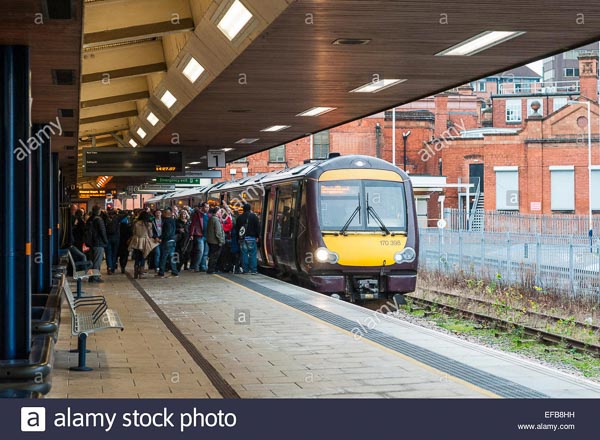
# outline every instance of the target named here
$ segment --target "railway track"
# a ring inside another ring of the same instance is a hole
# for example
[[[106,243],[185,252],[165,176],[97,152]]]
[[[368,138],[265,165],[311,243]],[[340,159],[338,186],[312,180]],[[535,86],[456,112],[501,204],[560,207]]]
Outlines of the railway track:
[[[525,333],[549,344],[556,344],[563,343],[570,347],[582,352],[590,353],[596,356],[600,356],[600,344],[581,340],[571,336],[559,334],[521,320],[512,321],[498,317],[486,312],[499,305],[477,298],[466,297],[446,292],[429,289],[420,289],[421,292],[427,292],[435,298],[424,298],[413,294],[407,296],[414,304],[431,309],[436,308],[444,310],[488,324],[506,330],[516,327],[522,328]],[[524,314],[530,322],[543,322],[547,326],[550,322],[556,325],[565,320],[561,318],[531,311]],[[595,334],[597,341],[600,337],[600,327],[590,324],[577,321],[569,321],[572,330],[577,329],[588,334]],[[461,307],[460,303],[468,303],[475,306],[470,308]]]

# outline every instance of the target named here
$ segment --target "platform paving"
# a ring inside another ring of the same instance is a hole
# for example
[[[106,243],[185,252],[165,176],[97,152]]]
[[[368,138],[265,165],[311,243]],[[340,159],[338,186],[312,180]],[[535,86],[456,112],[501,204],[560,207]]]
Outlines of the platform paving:
[[[110,306],[118,311],[126,328],[124,332],[106,331],[90,336],[88,362],[96,370],[90,373],[69,372],[68,366],[76,364],[76,354],[69,354],[67,349],[76,347],[76,338],[70,336],[70,319],[67,308],[63,308],[63,321],[58,342],[53,387],[49,397],[133,397],[210,398],[223,396],[223,381],[240,398],[374,398],[466,398],[497,397],[495,393],[371,341],[366,337],[358,337],[334,324],[326,322],[265,295],[260,289],[275,291],[306,304],[364,325],[374,316],[374,312],[263,276],[224,276],[185,272],[178,278],[158,279],[150,277],[137,283],[123,275],[105,276],[106,284],[84,286],[89,293],[105,295]],[[496,351],[394,319],[379,316],[372,330],[427,349],[444,357],[473,367],[552,397],[600,397],[600,387],[587,381]],[[191,355],[181,338],[186,338],[211,368],[203,370]],[[165,321],[182,334],[178,339]]]

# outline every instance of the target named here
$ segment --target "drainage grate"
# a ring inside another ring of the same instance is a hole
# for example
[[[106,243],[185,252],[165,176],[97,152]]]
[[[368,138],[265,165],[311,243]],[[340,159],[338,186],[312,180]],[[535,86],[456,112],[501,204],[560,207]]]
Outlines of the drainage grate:
[[[376,330],[370,330],[363,337],[382,346],[402,354],[472,384],[506,398],[546,398],[550,396],[511,381],[494,375],[405,341]],[[241,277],[226,276],[230,279],[265,296],[287,305],[337,327],[350,332],[358,326],[356,322],[331,312],[326,311],[288,295],[284,294]]]

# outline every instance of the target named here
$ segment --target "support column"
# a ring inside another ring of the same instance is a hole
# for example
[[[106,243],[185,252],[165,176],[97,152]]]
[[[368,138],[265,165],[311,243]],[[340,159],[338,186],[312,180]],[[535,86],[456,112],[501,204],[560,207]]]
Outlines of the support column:
[[[32,182],[33,202],[31,206],[32,230],[32,250],[34,258],[32,264],[32,286],[33,292],[39,293],[44,292],[45,286],[45,279],[43,259],[44,259],[44,242],[46,238],[47,232],[44,222],[45,190],[44,191],[45,182],[43,178],[44,158],[44,153],[48,147],[49,140],[42,136],[42,144],[37,151],[33,153],[32,158],[33,165],[31,174]],[[33,124],[32,130],[35,134],[44,127],[40,124]]]
[[[42,184],[42,229],[43,239],[41,249],[41,256],[40,263],[42,267],[42,292],[49,292],[52,284],[52,257],[53,253],[52,238],[53,221],[52,186],[52,170],[53,168],[50,141],[48,140],[41,145],[40,150],[40,154],[42,157],[42,172],[41,176]]]
[[[31,230],[30,219],[31,197],[30,177],[31,167],[31,151],[27,147],[30,136],[30,93],[29,48],[25,46],[0,46],[0,146],[0,237],[0,359],[7,360],[28,358],[31,346]]]
[[[59,195],[58,193],[59,189],[59,157],[58,153],[52,153],[52,170],[51,179],[52,177],[51,192],[52,232],[51,243],[52,247],[51,254],[50,271],[53,265],[58,265],[59,261],[59,252],[60,245],[59,240],[60,236]]]

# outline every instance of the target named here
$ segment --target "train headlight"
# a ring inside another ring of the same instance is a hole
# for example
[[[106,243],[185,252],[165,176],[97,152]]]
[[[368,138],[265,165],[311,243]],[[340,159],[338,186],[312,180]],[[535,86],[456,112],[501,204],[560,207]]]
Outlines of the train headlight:
[[[327,248],[321,247],[316,250],[314,254],[316,260],[319,262],[323,263],[328,262],[332,264],[338,263],[337,262],[339,258],[338,255],[334,252],[329,251]]]
[[[415,260],[416,258],[416,252],[413,248],[409,247],[407,247],[401,251],[397,252],[394,256],[394,259],[397,264],[411,262]]]

